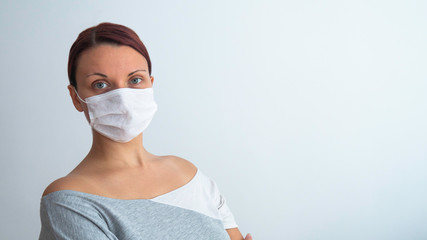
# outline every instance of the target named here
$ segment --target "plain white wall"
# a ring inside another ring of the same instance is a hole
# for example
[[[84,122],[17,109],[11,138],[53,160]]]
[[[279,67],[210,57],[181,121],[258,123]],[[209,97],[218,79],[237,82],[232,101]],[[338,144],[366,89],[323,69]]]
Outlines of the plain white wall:
[[[216,181],[230,206],[243,233],[251,232],[256,240],[275,239],[427,239],[427,112],[427,46],[427,1],[314,1],[38,1],[8,1],[0,2],[0,66],[1,71],[0,180],[1,194],[0,239],[37,239],[40,230],[39,205],[42,192],[49,183],[71,171],[87,153],[91,143],[90,129],[83,115],[75,110],[68,96],[66,67],[69,48],[81,30],[105,21],[127,25],[137,32],[148,48],[153,65],[155,97],[160,109],[144,135],[146,149],[156,154],[173,154],[189,159]]]

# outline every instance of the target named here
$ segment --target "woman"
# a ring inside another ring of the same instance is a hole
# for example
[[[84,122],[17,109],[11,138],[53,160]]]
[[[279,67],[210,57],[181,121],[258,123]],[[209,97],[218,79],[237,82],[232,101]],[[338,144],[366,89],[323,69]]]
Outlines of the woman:
[[[74,105],[79,112],[83,112],[92,128],[93,144],[87,156],[66,176],[53,181],[43,193],[40,210],[42,226],[39,239],[194,239],[243,239],[233,217],[215,183],[188,161],[175,156],[157,156],[150,153],[143,147],[142,133],[148,125],[157,109],[152,88],[154,79],[151,75],[151,63],[147,50],[135,32],[125,26],[109,23],[103,23],[83,31],[71,47],[68,64],[69,92]],[[248,234],[245,240],[253,239]]]

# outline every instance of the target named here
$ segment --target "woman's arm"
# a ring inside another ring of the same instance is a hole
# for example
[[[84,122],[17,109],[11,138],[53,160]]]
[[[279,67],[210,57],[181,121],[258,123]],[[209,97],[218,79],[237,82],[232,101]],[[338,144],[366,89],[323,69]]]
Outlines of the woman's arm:
[[[243,237],[241,233],[238,228],[232,228],[230,229],[226,229],[229,235],[231,240],[252,240],[252,236],[249,234],[248,233],[244,239],[243,238]]]

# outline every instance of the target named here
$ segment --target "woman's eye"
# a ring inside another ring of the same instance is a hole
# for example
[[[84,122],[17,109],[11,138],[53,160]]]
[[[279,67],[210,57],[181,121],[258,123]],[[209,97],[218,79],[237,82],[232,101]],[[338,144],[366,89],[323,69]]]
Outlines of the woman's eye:
[[[107,85],[105,82],[98,82],[94,84],[94,87],[97,89],[102,89],[108,86]]]
[[[142,82],[142,78],[137,77],[139,78],[134,78],[130,80],[131,84],[137,84],[141,82]]]

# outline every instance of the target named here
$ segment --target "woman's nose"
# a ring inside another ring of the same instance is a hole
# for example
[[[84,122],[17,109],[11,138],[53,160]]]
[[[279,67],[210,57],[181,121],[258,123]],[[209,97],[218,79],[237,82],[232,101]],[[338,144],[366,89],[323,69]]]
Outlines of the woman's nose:
[[[117,81],[119,82],[114,82],[112,85],[112,89],[127,88],[128,86],[126,82],[124,81]]]

